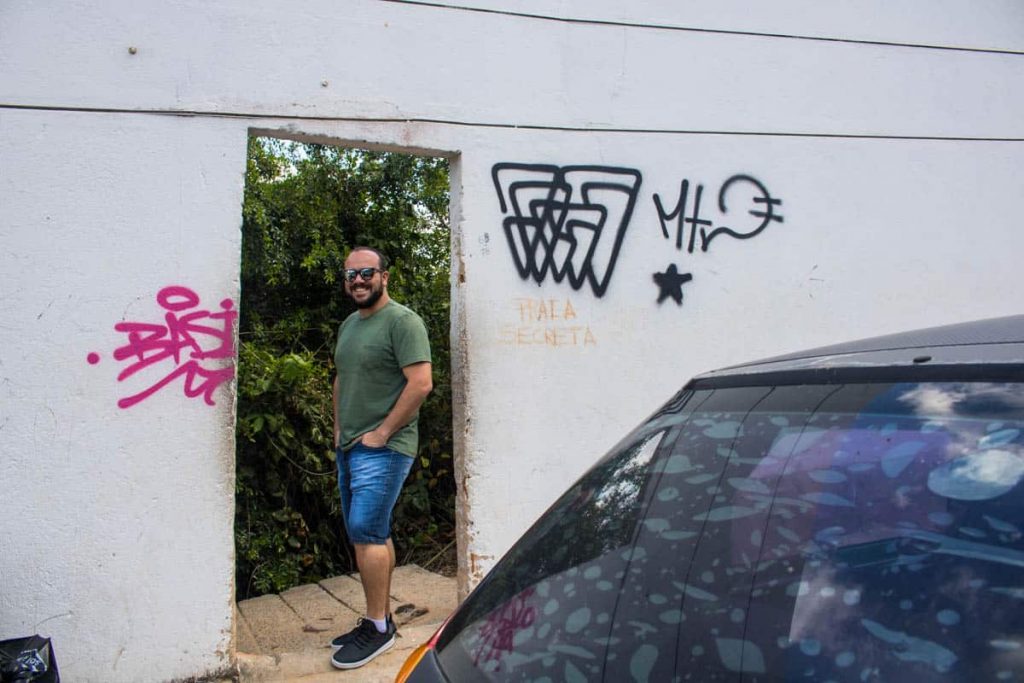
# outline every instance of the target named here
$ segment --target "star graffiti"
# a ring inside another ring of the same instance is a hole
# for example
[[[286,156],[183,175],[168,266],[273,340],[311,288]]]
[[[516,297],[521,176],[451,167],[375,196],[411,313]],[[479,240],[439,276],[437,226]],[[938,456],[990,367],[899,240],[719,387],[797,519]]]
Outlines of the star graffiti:
[[[765,185],[752,176],[740,173],[729,177],[718,190],[717,215],[708,216],[708,203],[705,199],[705,185],[684,178],[680,183],[678,198],[674,207],[670,209],[659,193],[654,193],[653,198],[663,237],[673,242],[676,250],[690,254],[708,252],[714,239],[719,244],[718,238],[724,237],[744,241],[760,235],[773,223],[784,223],[784,218],[778,213],[783,201],[771,195]],[[654,273],[653,278],[659,289],[658,304],[671,297],[680,307],[683,303],[683,285],[695,278],[691,273],[680,273],[675,264],[670,264],[664,272]]]
[[[659,289],[659,293],[657,303],[662,303],[665,299],[670,298],[674,300],[678,305],[682,305],[683,301],[683,295],[682,286],[693,279],[692,273],[679,273],[675,264],[670,264],[664,272],[657,272],[653,274],[653,280]]]

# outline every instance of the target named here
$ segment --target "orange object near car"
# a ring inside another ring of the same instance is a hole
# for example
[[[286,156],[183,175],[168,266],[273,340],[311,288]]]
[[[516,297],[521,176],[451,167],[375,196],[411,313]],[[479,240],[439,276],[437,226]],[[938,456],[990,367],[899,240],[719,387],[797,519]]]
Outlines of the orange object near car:
[[[415,649],[405,662],[396,677],[395,683],[407,683],[411,675],[425,655],[430,651],[433,650],[445,627],[448,622],[449,616],[435,632],[429,640]]]

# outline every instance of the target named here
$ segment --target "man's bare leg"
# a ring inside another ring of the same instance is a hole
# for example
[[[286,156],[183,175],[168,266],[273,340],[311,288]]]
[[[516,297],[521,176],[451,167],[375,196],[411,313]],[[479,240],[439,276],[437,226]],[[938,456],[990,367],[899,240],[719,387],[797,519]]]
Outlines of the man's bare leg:
[[[356,558],[366,601],[367,616],[372,619],[379,620],[385,620],[388,613],[390,582],[394,559],[394,551],[390,539],[386,544],[355,544]]]
[[[396,552],[390,536],[385,543],[388,549],[390,562],[389,567],[387,592],[386,597],[385,610],[386,614],[391,614],[390,601],[390,589],[392,582],[393,575],[396,564]]]

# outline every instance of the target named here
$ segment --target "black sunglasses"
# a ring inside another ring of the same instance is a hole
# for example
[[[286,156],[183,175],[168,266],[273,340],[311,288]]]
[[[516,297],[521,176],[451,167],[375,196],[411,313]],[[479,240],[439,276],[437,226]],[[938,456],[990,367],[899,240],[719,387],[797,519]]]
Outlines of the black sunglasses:
[[[354,282],[357,275],[363,280],[366,281],[372,279],[375,273],[379,272],[383,273],[384,269],[367,267],[368,268],[354,269],[346,269],[344,272],[345,279],[349,282]]]

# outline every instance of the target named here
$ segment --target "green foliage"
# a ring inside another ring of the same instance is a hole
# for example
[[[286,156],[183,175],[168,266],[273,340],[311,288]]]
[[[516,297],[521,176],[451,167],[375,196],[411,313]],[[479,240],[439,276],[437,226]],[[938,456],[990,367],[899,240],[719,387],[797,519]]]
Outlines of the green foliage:
[[[435,562],[454,544],[454,486],[450,406],[448,165],[446,160],[254,138],[250,140],[243,211],[242,270],[237,433],[236,536],[237,593],[242,599],[355,570],[340,515],[332,444],[331,385],[334,376],[333,349],[338,324],[356,308],[344,295],[341,276],[345,254],[355,245],[373,246],[391,258],[389,294],[425,319],[432,348],[435,389],[420,411],[420,454],[394,513],[394,538],[400,561]]]

